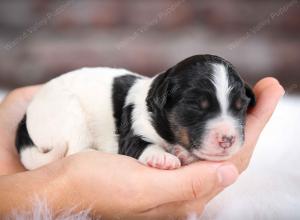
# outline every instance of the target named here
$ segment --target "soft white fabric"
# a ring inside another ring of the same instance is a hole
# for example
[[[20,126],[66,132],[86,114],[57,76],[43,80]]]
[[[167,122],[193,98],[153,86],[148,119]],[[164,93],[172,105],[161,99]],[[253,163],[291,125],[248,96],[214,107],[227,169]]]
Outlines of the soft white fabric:
[[[5,90],[1,90],[0,88],[0,103],[4,97],[5,96],[7,92]]]
[[[14,210],[12,214],[9,216],[5,216],[4,219],[7,220],[60,220],[90,220],[95,219],[95,220],[100,219],[102,218],[93,218],[89,215],[90,211],[89,210],[85,210],[80,212],[75,213],[73,209],[68,210],[63,210],[57,214],[54,214],[49,207],[48,208],[47,202],[37,199],[31,211],[25,212],[21,212],[17,210]]]

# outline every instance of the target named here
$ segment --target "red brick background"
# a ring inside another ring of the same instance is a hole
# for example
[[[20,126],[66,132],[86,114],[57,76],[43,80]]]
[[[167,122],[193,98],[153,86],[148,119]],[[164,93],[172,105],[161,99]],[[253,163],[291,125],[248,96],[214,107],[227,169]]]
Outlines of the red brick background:
[[[123,67],[147,75],[152,75],[165,69],[190,55],[207,53],[220,55],[232,62],[246,79],[252,83],[264,76],[274,76],[279,78],[290,93],[298,91],[300,87],[300,75],[299,71],[300,57],[300,0],[248,0],[211,0],[207,1],[191,0],[98,0],[67,0],[61,1],[39,0],[0,0],[0,86],[10,88],[44,82],[49,79],[70,70],[84,66],[100,66]]]

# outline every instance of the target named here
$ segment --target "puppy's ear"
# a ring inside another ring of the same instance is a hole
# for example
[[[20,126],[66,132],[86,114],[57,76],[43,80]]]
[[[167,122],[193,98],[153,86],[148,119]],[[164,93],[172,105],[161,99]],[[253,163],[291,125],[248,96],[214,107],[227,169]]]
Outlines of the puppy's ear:
[[[246,83],[244,84],[245,92],[246,96],[250,99],[249,106],[250,107],[254,107],[256,104],[256,98],[254,93],[251,87]]]
[[[148,93],[147,99],[146,99],[148,107],[153,107],[161,109],[163,109],[165,106],[166,105],[170,90],[170,81],[168,77],[169,75],[169,71],[165,71],[167,72],[161,73],[154,79],[154,80],[151,85],[150,89]]]

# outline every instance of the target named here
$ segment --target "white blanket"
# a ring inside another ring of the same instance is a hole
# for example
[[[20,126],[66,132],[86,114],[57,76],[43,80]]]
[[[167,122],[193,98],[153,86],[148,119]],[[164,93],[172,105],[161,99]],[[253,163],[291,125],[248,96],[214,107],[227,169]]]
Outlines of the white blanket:
[[[0,89],[0,103],[6,94],[6,91]]]

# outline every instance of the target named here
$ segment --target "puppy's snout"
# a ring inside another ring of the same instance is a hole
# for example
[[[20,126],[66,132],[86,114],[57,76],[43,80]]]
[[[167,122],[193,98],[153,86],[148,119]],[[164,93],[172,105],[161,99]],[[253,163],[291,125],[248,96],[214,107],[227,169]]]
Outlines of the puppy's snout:
[[[230,148],[235,142],[236,137],[232,135],[222,135],[222,137],[221,135],[219,139],[218,137],[218,143],[220,147],[226,149],[226,148]]]

